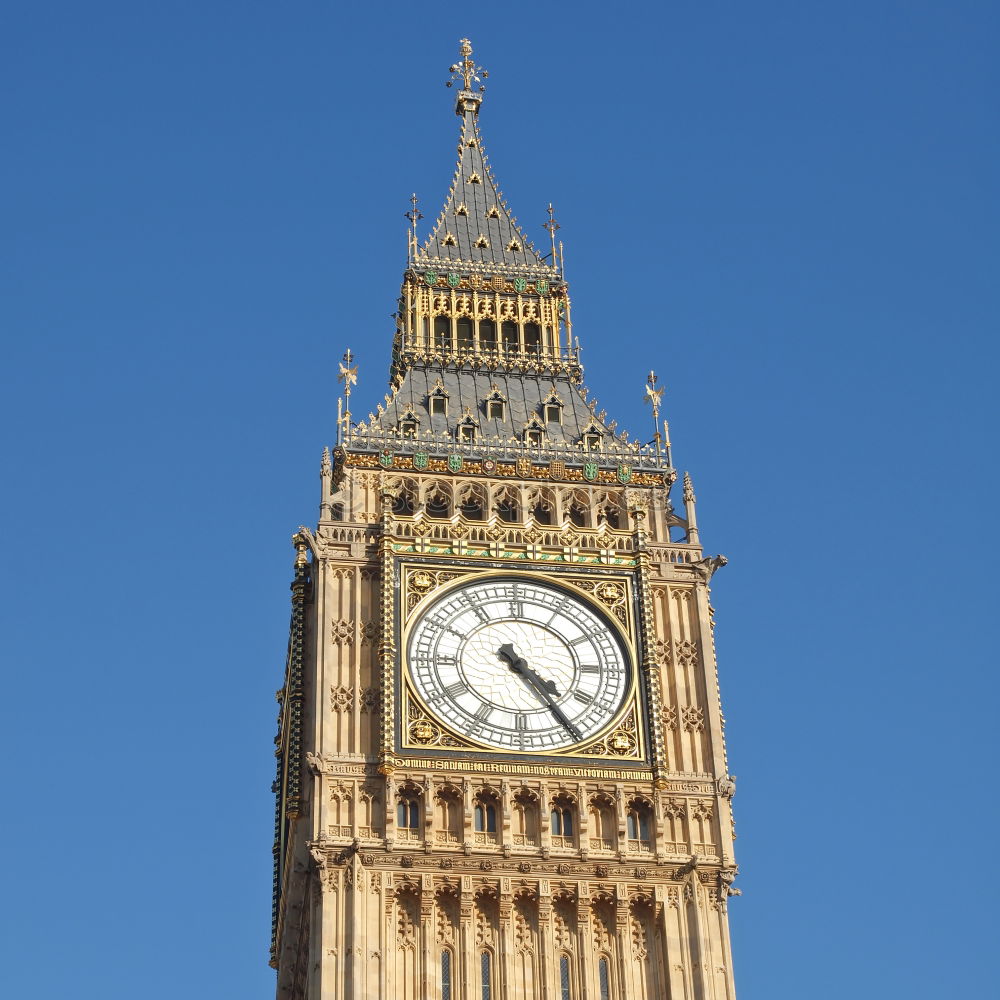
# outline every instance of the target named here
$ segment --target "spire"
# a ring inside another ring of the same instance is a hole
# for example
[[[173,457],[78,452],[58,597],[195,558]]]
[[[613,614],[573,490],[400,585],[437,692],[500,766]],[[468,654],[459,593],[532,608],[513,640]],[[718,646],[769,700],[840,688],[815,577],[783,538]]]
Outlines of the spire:
[[[489,75],[471,59],[472,47],[467,38],[460,41],[461,60],[451,66],[452,77],[447,86],[460,85],[454,109],[461,120],[455,172],[444,206],[427,241],[415,251],[413,263],[419,268],[468,270],[550,277],[556,276],[556,267],[545,263],[518,225],[505,202],[490,168],[478,127],[478,116],[485,88],[480,81]]]

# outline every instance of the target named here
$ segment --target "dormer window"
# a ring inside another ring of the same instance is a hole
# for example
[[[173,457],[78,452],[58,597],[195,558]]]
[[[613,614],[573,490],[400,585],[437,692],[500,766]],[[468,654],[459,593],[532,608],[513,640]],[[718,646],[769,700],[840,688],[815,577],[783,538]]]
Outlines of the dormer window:
[[[468,183],[477,184],[481,184],[481,179],[477,172],[473,172],[468,179]]]
[[[499,218],[499,212],[496,206],[491,206],[486,213],[486,218]]]
[[[542,407],[542,411],[545,423],[562,423],[564,402],[553,385],[553,387],[543,401]]]
[[[486,237],[480,234],[474,244],[478,248],[489,248],[489,243]]]
[[[456,216],[468,216],[468,211],[467,207],[463,202],[456,207],[455,212]]]
[[[524,443],[530,446],[539,446],[543,443],[544,429],[540,422],[534,417],[525,427],[523,437]]]
[[[457,246],[457,241],[455,236],[450,233],[446,233],[445,237],[441,241],[441,246]]]
[[[515,252],[522,252],[522,247],[518,240],[512,239],[508,244],[506,248],[508,251]]]
[[[428,408],[431,415],[447,415],[448,399],[448,394],[442,382],[439,378],[431,391],[428,398]]]
[[[469,443],[475,440],[476,436],[476,422],[470,409],[466,408],[461,419],[456,428],[456,440],[460,442]]]
[[[600,426],[592,420],[583,430],[580,443],[584,451],[594,451],[601,449],[603,435]]]
[[[397,428],[400,435],[404,437],[415,437],[419,427],[419,420],[411,405],[407,407],[400,416]]]
[[[494,382],[491,386],[489,395],[485,398],[485,409],[487,418],[494,420],[504,420],[506,416],[506,398]]]

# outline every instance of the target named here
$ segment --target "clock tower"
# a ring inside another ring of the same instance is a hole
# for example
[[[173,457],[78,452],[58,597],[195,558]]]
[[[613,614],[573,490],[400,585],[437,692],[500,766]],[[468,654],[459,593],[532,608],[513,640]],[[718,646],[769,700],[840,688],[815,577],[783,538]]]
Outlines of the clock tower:
[[[734,996],[727,914],[735,874],[731,800],[713,642],[709,582],[725,558],[702,553],[691,477],[683,476],[681,510],[671,503],[675,472],[655,374],[645,384],[655,432],[647,444],[621,433],[584,384],[554,217],[550,206],[546,247],[537,250],[521,230],[495,184],[479,128],[483,73],[464,39],[452,75],[459,123],[457,165],[443,208],[423,241],[414,198],[406,268],[397,309],[388,394],[361,420],[350,409],[359,373],[349,350],[339,366],[343,389],[335,447],[322,453],[319,523],[296,532],[290,637],[278,718],[272,953],[279,1000],[689,1000],[728,1000]]]

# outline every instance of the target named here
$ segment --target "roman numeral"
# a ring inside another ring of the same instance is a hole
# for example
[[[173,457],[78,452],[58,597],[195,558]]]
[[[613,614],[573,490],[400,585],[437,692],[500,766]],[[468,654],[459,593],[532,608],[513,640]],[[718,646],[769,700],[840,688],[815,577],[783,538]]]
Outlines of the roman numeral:
[[[594,674],[600,674],[600,666],[596,665],[582,664],[580,668],[581,673]]]
[[[465,684],[460,681],[451,684],[444,688],[443,694],[451,699],[455,699],[467,690]]]
[[[591,642],[593,637],[589,634],[585,634],[573,640],[571,640],[569,644],[573,646],[579,645],[583,643]]]
[[[477,722],[482,723],[486,721],[492,714],[494,710],[493,706],[488,704],[484,704],[474,713],[474,717]]]
[[[593,700],[593,696],[584,692],[578,691],[574,691],[572,695],[573,699],[582,704],[587,705],[591,704]]]
[[[515,726],[517,731],[522,732],[527,730],[528,726],[527,716],[523,714],[516,714]]]
[[[442,655],[438,655],[435,660],[436,664],[441,664],[454,665],[458,662],[454,656]]]

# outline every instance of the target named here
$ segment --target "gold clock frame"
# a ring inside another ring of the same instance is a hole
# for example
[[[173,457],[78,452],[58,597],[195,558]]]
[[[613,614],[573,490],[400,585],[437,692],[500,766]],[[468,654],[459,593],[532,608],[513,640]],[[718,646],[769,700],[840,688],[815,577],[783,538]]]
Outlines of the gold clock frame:
[[[642,665],[637,645],[635,613],[636,583],[633,575],[622,573],[583,573],[572,570],[542,573],[508,567],[492,569],[434,561],[401,559],[396,563],[399,585],[396,607],[398,646],[398,718],[393,721],[400,754],[475,755],[520,762],[538,758],[613,762],[617,765],[650,766],[640,680]],[[563,588],[590,607],[613,627],[630,661],[628,689],[616,714],[593,736],[580,743],[557,749],[524,751],[500,748],[468,738],[438,717],[421,699],[410,678],[407,651],[412,627],[433,602],[471,581],[517,577]]]

